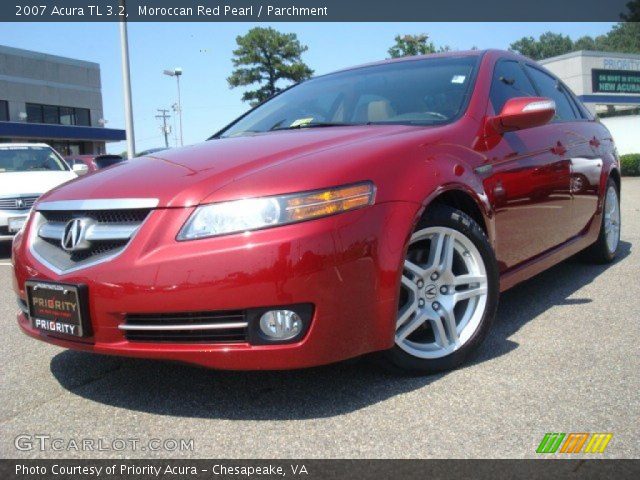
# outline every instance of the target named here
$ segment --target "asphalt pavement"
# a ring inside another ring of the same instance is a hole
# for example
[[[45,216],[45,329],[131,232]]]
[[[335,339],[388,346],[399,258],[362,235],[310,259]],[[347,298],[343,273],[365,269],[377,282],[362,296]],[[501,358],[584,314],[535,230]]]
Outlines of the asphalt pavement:
[[[546,432],[610,432],[614,435],[602,457],[640,458],[640,280],[640,178],[623,180],[622,203],[623,225],[619,259],[612,265],[596,266],[569,260],[503,294],[493,330],[474,361],[457,371],[435,376],[412,378],[392,376],[365,359],[295,372],[218,372],[170,363],[107,357],[69,351],[28,338],[16,327],[8,244],[0,247],[0,324],[4,338],[0,360],[0,458],[110,458],[180,457],[273,458],[425,458],[442,457],[510,458],[537,457],[535,450]],[[82,440],[97,447],[103,450],[82,451]],[[184,448],[175,449],[182,439]]]

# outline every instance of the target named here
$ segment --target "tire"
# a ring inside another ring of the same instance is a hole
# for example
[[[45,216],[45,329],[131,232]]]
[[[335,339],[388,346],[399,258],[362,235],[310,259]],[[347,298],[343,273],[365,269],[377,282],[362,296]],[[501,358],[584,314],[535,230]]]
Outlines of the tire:
[[[615,258],[619,248],[621,220],[619,194],[617,185],[613,179],[609,178],[607,182],[604,198],[603,212],[600,230],[597,241],[581,253],[580,258],[588,263],[603,264],[611,263]]]
[[[386,365],[393,370],[411,374],[427,374],[453,369],[462,364],[483,341],[496,315],[499,293],[499,280],[497,264],[493,250],[483,230],[470,216],[459,210],[443,205],[432,205],[416,228],[408,245],[402,276],[394,347],[383,353],[382,358]]]

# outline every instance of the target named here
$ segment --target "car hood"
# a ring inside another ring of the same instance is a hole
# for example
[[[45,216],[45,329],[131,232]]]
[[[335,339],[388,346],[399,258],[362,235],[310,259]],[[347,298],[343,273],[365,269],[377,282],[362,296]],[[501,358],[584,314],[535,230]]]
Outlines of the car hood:
[[[77,178],[76,174],[70,171],[38,171],[30,172],[0,172],[0,195],[5,196],[17,196],[23,194],[42,194],[63,183]]]
[[[157,198],[159,207],[183,207],[196,205],[208,198],[214,192],[240,179],[288,162],[295,168],[295,161],[321,153],[361,143],[376,138],[383,138],[417,130],[417,127],[392,125],[317,128],[304,130],[272,132],[250,136],[210,140],[197,145],[154,153],[150,156],[135,158],[89,175],[53,191],[41,199],[48,201],[60,200],[130,198]],[[278,179],[275,175],[270,183],[277,183]]]

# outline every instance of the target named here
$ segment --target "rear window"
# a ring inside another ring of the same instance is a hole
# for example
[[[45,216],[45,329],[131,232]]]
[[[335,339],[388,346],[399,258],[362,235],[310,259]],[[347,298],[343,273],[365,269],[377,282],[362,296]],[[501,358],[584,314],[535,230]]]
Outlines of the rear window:
[[[554,100],[556,105],[556,113],[555,120],[565,121],[569,121],[577,119],[578,115],[575,110],[562,85],[558,80],[542,71],[529,65],[526,66],[528,72],[531,76],[539,91],[541,96],[550,98]]]

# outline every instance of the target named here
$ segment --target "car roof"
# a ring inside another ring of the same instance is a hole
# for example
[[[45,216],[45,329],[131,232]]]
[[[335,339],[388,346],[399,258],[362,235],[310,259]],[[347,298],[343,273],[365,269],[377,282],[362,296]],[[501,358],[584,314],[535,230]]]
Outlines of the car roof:
[[[317,78],[338,73],[345,72],[362,68],[387,64],[408,62],[434,58],[450,58],[474,56],[481,57],[487,54],[496,57],[507,57],[531,62],[535,63],[531,59],[507,50],[493,49],[486,49],[482,50],[473,50],[451,51],[422,55],[407,56],[396,58],[391,58],[353,66],[319,75],[312,78]]]

